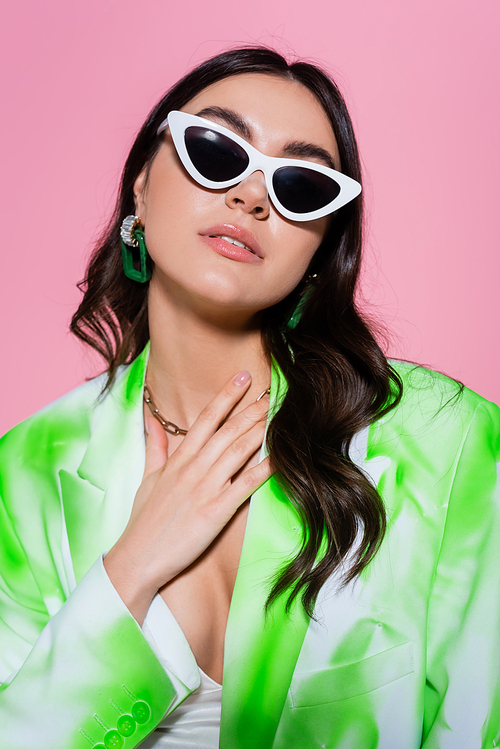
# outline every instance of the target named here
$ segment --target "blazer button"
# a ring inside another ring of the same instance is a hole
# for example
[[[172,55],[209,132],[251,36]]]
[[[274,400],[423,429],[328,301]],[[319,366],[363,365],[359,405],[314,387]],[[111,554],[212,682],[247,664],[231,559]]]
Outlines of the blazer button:
[[[104,742],[106,749],[121,749],[124,742],[122,736],[115,730],[111,730],[106,733],[104,738]]]
[[[106,749],[105,745],[101,743],[99,743],[94,745],[93,749]]]
[[[132,709],[132,715],[136,722],[140,724],[144,724],[149,720],[151,713],[149,706],[146,702],[142,701],[137,701],[134,705]]]
[[[126,737],[131,736],[135,732],[136,726],[136,722],[134,718],[130,715],[125,714],[120,717],[117,722],[117,728],[120,733],[121,734]]]

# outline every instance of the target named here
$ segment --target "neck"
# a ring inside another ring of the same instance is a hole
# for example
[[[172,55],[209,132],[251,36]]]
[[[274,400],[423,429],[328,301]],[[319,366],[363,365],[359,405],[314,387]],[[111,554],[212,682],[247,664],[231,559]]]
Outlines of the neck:
[[[236,321],[224,319],[222,315],[207,315],[170,301],[155,284],[151,284],[149,292],[149,322],[151,346],[147,375],[147,381],[153,393],[156,404],[165,418],[184,429],[189,429],[201,411],[217,394],[232,377],[243,370],[248,370],[252,376],[251,386],[236,407],[235,412],[242,410],[270,385],[270,365],[261,342],[260,329],[242,320]]]

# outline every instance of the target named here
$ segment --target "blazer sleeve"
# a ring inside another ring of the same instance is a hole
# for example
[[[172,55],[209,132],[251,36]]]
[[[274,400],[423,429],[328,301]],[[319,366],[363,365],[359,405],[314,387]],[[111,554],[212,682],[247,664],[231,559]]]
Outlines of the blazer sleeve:
[[[483,401],[477,407],[461,446],[448,503],[447,518],[434,578],[428,613],[427,651],[428,655],[424,713],[423,748],[428,749],[442,749],[461,746],[470,749],[484,749],[500,745],[500,500],[499,479],[500,457],[500,410],[493,404]]]
[[[4,749],[127,749],[138,746],[154,729],[166,713],[171,712],[199,683],[199,674],[182,632],[158,596],[153,601],[142,631],[112,585],[99,558],[71,593],[62,607],[51,616],[46,589],[43,598],[31,569],[33,559],[22,545],[4,504],[0,501],[0,746]],[[165,653],[161,650],[162,640],[170,633],[173,639]],[[54,594],[61,583],[53,578]],[[167,655],[171,648],[174,656]]]

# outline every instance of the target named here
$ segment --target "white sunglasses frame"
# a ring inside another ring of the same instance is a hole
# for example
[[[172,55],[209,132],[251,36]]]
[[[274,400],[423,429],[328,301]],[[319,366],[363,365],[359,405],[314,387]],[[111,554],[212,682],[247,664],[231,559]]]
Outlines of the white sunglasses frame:
[[[321,218],[337,210],[361,194],[361,186],[357,181],[338,171],[314,162],[298,159],[271,157],[263,154],[231,130],[213,121],[181,111],[173,110],[157,129],[157,136],[168,128],[178,155],[185,169],[198,184],[209,189],[226,189],[239,183],[256,171],[263,172],[268,193],[273,204],[280,214],[292,221],[304,222]],[[189,126],[205,127],[227,136],[244,149],[249,158],[249,163],[243,172],[233,179],[221,182],[215,182],[206,178],[196,169],[189,156],[183,135]],[[328,176],[339,185],[340,191],[334,200],[317,210],[305,213],[296,213],[283,206],[277,197],[272,182],[273,174],[279,167],[294,166],[310,169]]]

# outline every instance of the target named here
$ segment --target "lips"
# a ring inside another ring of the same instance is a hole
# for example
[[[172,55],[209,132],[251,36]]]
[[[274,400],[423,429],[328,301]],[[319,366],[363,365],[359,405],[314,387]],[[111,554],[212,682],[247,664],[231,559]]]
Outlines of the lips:
[[[230,224],[222,224],[207,228],[200,232],[201,236],[214,239],[218,238],[235,247],[251,253],[258,258],[263,258],[262,251],[258,243],[253,234],[249,231],[240,227]]]

